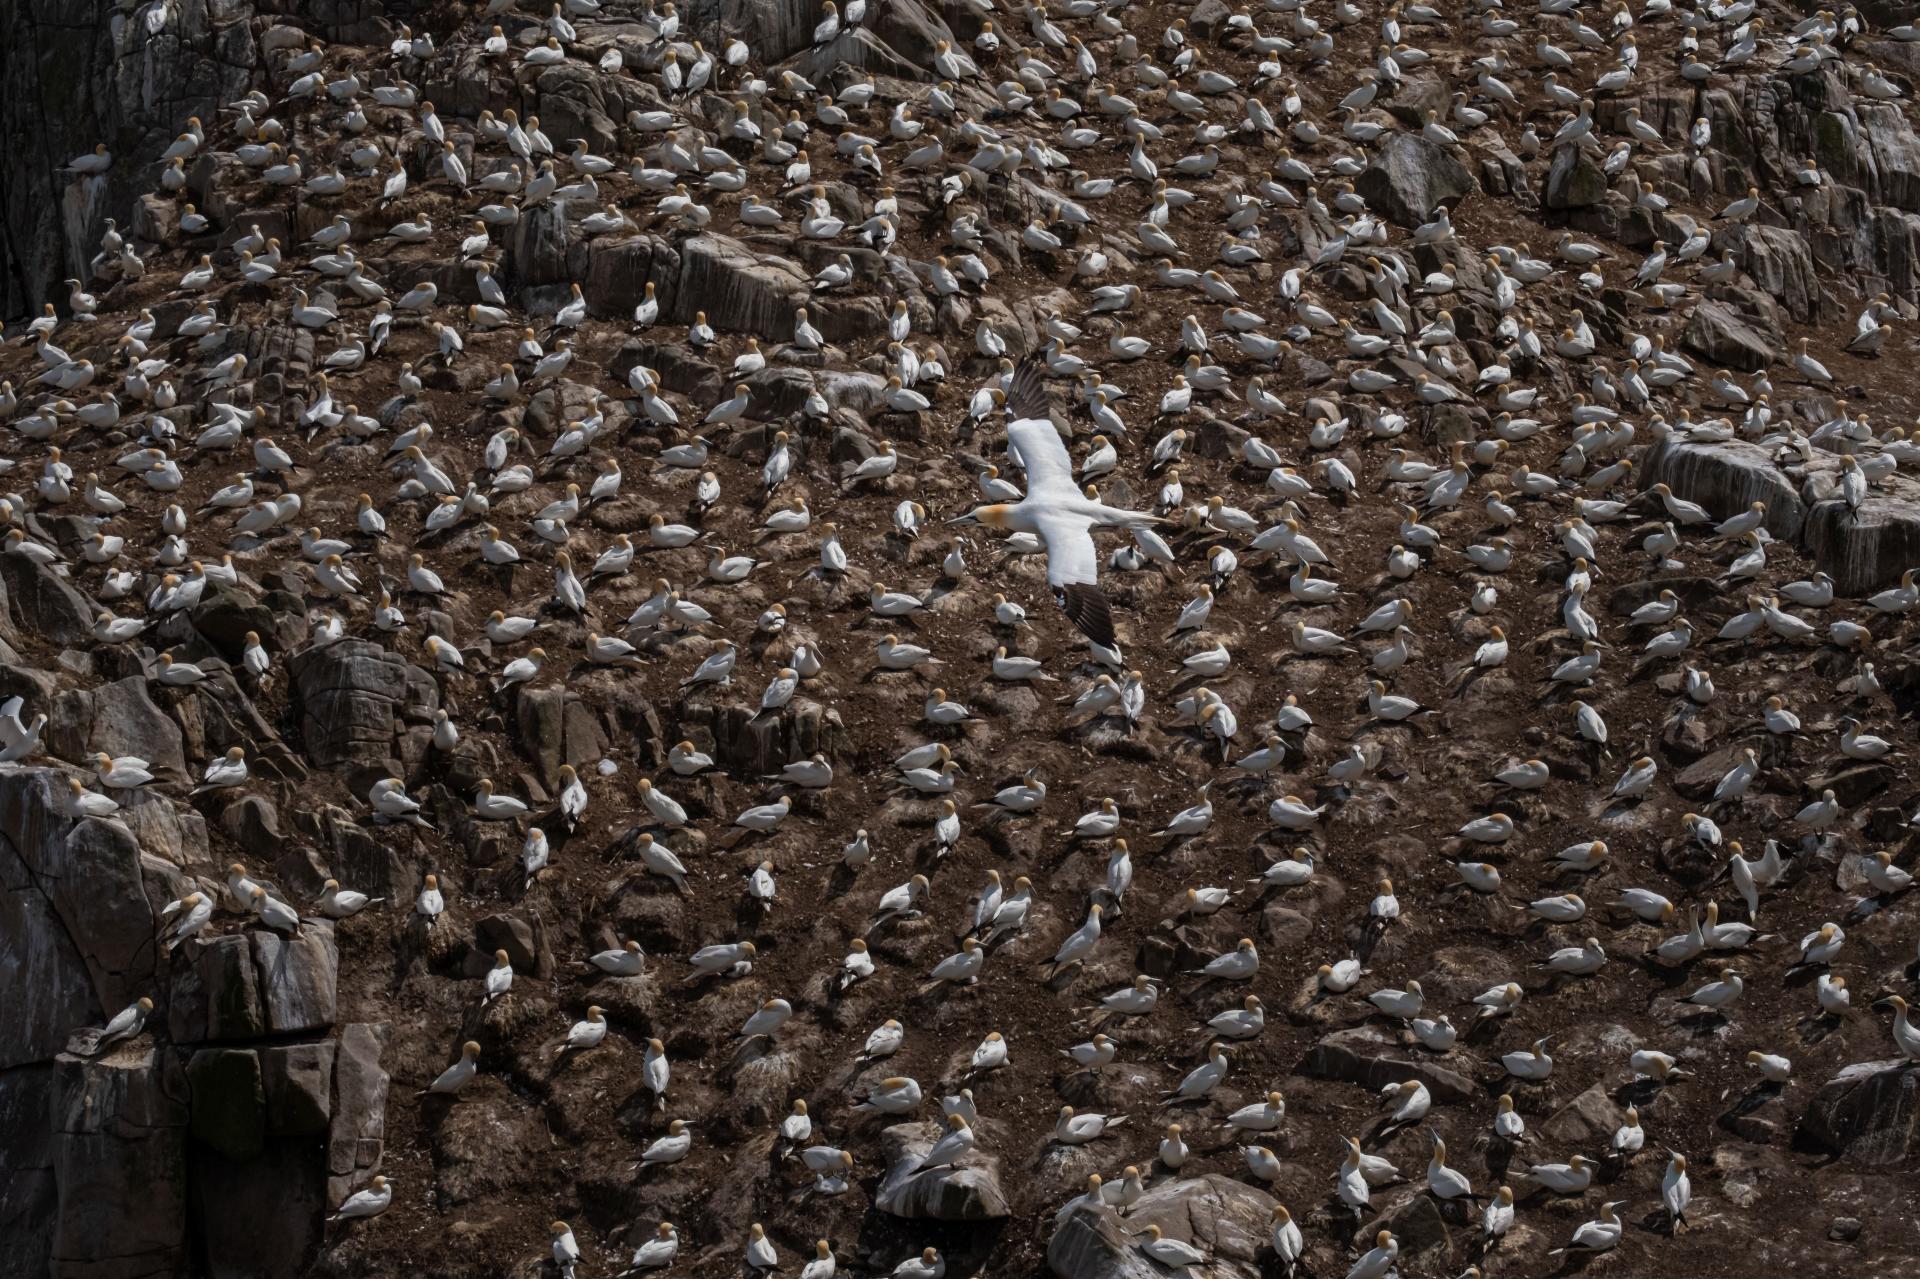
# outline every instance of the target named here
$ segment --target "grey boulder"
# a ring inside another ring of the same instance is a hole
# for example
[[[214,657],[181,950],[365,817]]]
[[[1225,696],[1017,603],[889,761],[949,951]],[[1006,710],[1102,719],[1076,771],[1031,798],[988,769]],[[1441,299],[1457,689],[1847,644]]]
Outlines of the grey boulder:
[[[955,1165],[924,1172],[920,1169],[941,1131],[935,1123],[916,1123],[891,1126],[880,1135],[887,1171],[874,1201],[879,1210],[900,1218],[948,1221],[984,1221],[1009,1217],[1010,1207],[1000,1184],[999,1160],[977,1148]]]
[[[1271,1255],[1269,1228],[1275,1200],[1264,1192],[1217,1174],[1164,1182],[1148,1190],[1123,1217],[1114,1208],[1077,1202],[1061,1213],[1046,1254],[1050,1270],[1064,1279],[1164,1279],[1171,1272],[1141,1251],[1139,1237],[1149,1225],[1158,1225],[1166,1238],[1188,1242],[1210,1257],[1204,1272],[1211,1279],[1258,1279]]]
[[[1416,134],[1396,133],[1390,135],[1356,182],[1356,192],[1395,223],[1412,227],[1428,221],[1439,207],[1451,205],[1477,188],[1472,176],[1460,161],[1440,146]]]
[[[1906,1161],[1920,1150],[1920,1063],[1895,1059],[1854,1063],[1844,1068],[1818,1090],[1800,1119],[1795,1144],[1814,1146],[1871,1167],[1892,1166]]]

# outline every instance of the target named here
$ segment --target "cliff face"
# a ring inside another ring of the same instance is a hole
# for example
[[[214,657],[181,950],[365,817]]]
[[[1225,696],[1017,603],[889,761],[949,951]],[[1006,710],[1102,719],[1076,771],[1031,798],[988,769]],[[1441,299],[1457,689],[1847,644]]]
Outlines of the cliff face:
[[[823,1236],[862,1277],[937,1245],[954,1275],[1165,1275],[1138,1245],[1148,1224],[1204,1247],[1209,1279],[1279,1273],[1266,1243],[1275,1199],[1298,1210],[1313,1274],[1338,1275],[1387,1228],[1409,1277],[1459,1274],[1480,1234],[1419,1184],[1437,1134],[1484,1193],[1512,1175],[1522,1217],[1493,1264],[1535,1274],[1602,1201],[1634,1201],[1628,1241],[1592,1273],[1910,1273],[1920,1068],[1893,1061],[1869,992],[1909,989],[1918,898],[1871,878],[1920,860],[1910,776],[1920,603],[1864,599],[1920,561],[1920,438],[1890,433],[1859,456],[1896,463],[1849,509],[1841,451],[1783,449],[1745,388],[1796,435],[1864,406],[1884,425],[1920,410],[1909,330],[1920,285],[1920,43],[1863,35],[1833,67],[1680,77],[1676,23],[1646,21],[1642,76],[1599,102],[1584,146],[1526,58],[1564,16],[1512,0],[1515,108],[1482,94],[1468,0],[1411,34],[1435,55],[1352,120],[1340,113],[1388,3],[1363,0],[1330,65],[1293,57],[1273,76],[1223,0],[998,4],[1005,44],[989,57],[977,0],[870,0],[866,25],[814,45],[821,0],[683,0],[681,39],[754,46],[703,93],[668,86],[654,0],[572,0],[581,37],[563,60],[535,61],[555,0],[384,0],[0,0],[0,288],[11,320],[89,280],[99,314],[1,345],[0,527],[32,545],[0,550],[0,698],[46,718],[43,747],[0,775],[0,1279],[561,1276],[545,1222],[565,1217],[601,1279],[665,1221],[686,1241],[675,1275],[734,1275],[751,1226],[779,1244],[785,1274]],[[1145,708],[1108,705],[1035,556],[941,525],[1028,468],[968,405],[1001,366],[1064,332],[1054,358],[1103,384],[1050,379],[1071,454],[1114,506],[1160,505],[1173,573],[1111,533],[1097,543]],[[1629,890],[1755,922],[1783,940],[1744,953],[1752,993],[1726,1018],[1683,1002],[1740,942],[1665,963],[1676,925],[1620,908]],[[1002,100],[1059,89],[1089,101],[1070,173],[1020,166],[931,113],[941,43],[981,51],[983,80],[953,89],[970,122],[1040,151],[1069,121]],[[425,102],[474,180],[505,170],[508,112],[549,134],[567,190],[544,200],[449,179]],[[1139,148],[1183,195],[1159,231],[1244,306],[1157,273],[1156,190],[1095,95],[1127,91],[1159,134]],[[258,88],[326,191],[268,180],[222,105]],[[1102,81],[1021,87],[1010,64],[1042,10],[1090,46]],[[377,164],[358,163],[342,99],[290,95],[289,57],[312,36],[328,81],[358,76]],[[1251,89],[1175,110],[1149,72],[1185,42]],[[1844,918],[1852,1012],[1819,1005],[1791,941]],[[1607,1151],[1635,1105],[1647,1148],[1607,1158],[1586,1196],[1547,1195],[1523,1166]],[[106,817],[70,811],[99,754],[140,757],[155,777]],[[1404,1173],[1360,1214],[1328,1195],[1348,1135]],[[859,1160],[838,1190],[775,1134],[796,1100],[813,1107],[811,1141]],[[1737,907],[1719,828],[1795,863]],[[1667,1149],[1696,1160],[1700,1206],[1672,1236],[1655,1208]],[[923,1176],[944,1101],[980,1116],[967,1166]],[[183,192],[155,194],[160,155],[191,115],[208,131]],[[228,896],[234,863],[308,918],[285,934]],[[1676,250],[1707,230],[1665,301],[1630,283],[1657,241]],[[1233,1036],[1231,1072],[1211,1095],[1166,1105],[1217,1034]],[[969,931],[994,933],[978,985],[928,983]],[[1615,736],[1595,741],[1559,674],[1587,649],[1581,625],[1606,641],[1579,697]],[[891,1074],[927,1083],[917,1120],[855,1105]],[[1298,89],[1319,142],[1240,126]],[[1431,1095],[1424,1123],[1378,1123],[1382,1089],[1411,1080]],[[1053,1140],[1059,1107],[1129,1118],[1095,1143]],[[588,574],[591,611],[548,605],[562,546]],[[377,1220],[322,1224],[378,1174],[398,1190]],[[1290,508],[1326,555],[1324,572],[1271,549]],[[1248,4],[1264,42],[1336,6]],[[1093,1172],[1125,1194],[1130,1167],[1149,1185],[1125,1216],[1079,1198]],[[678,1167],[632,1165],[680,1117],[697,1135]],[[1108,932],[1077,969],[1049,958],[1098,906]],[[598,1050],[561,1055],[559,1038],[592,1006],[614,1027]],[[689,955],[745,939],[754,962],[690,981]],[[1403,985],[1461,1035],[1408,1041]],[[138,264],[91,269],[106,218],[128,230]],[[365,599],[323,585],[324,542],[340,537]],[[1793,1055],[1791,1088],[1754,1085],[1746,1048]],[[471,1041],[479,1072],[457,1096],[422,1092]],[[1833,748],[1848,721],[1896,740],[1886,761]],[[329,878],[378,900],[348,919],[317,917]],[[431,822],[389,822],[372,797],[399,779]],[[218,898],[203,933],[168,947],[181,899]],[[1109,1017],[1099,1001],[1155,978],[1157,1012]],[[99,1052],[99,1026],[147,995],[145,1029]],[[1029,913],[983,928],[1005,877],[1031,885]],[[253,232],[287,251],[277,279],[241,274]],[[1629,1052],[1672,1051],[1693,1078],[1655,1086]],[[671,137],[699,212],[664,213]],[[1528,1126],[1524,1147],[1485,1136],[1503,1091]],[[1265,956],[1244,982],[1207,975],[1245,937]],[[234,746],[250,769],[241,788],[193,787]],[[1272,1133],[1232,1122],[1273,1090],[1290,1109]],[[741,665],[724,688],[691,679],[726,638]],[[1556,969],[1592,931],[1612,955],[1603,972]],[[1525,1007],[1482,1018],[1473,999],[1525,979]],[[1546,1080],[1506,1064],[1546,1037],[1561,1063]],[[1808,338],[1838,376],[1817,386],[1787,361]],[[444,495],[403,462],[401,433],[450,478]],[[593,797],[578,823],[553,804],[569,769]],[[1453,89],[1486,121],[1443,146]],[[1863,59],[1902,79],[1897,103],[1862,91]],[[757,140],[812,146],[805,183]],[[1054,787],[1043,812],[1001,811],[1035,777]],[[1214,386],[1163,401],[1187,354]],[[791,817],[755,835],[737,818],[780,797]],[[630,939],[647,954],[640,976],[596,964]],[[636,789],[641,775],[686,812],[669,827]],[[1855,354],[1862,308],[1900,336]],[[496,784],[530,809],[505,821],[475,797]],[[777,1037],[744,1033],[770,1000],[790,1005]],[[817,660],[784,710],[760,689]],[[115,160],[98,178],[61,171],[99,143]],[[1743,221],[1713,215],[1753,185],[1766,207]],[[472,215],[499,202],[511,216],[468,248]],[[688,865],[683,885],[645,859],[655,839]],[[656,1042],[673,1068],[657,1099],[642,1072]],[[213,502],[247,460],[250,507]],[[430,53],[391,49],[403,22],[436,37]],[[93,372],[58,391],[55,344]],[[1809,826],[1822,790],[1847,810],[1829,830]],[[1761,501],[1768,540],[1725,532]],[[413,905],[431,875],[446,911],[429,923]],[[486,626],[526,612],[540,628],[513,641]],[[767,490],[776,440],[793,445],[789,478]],[[907,1028],[891,1055],[868,1046],[884,1018]],[[1512,843],[1460,843],[1494,813]],[[419,90],[405,108],[366,100],[400,80]],[[1320,960],[1367,966],[1338,994]],[[1193,1149],[1168,1161],[1160,1134],[1177,1120]],[[623,618],[637,657],[601,660]],[[924,873],[924,910],[885,906]],[[175,488],[145,468],[150,448],[181,468]],[[207,678],[163,683],[160,653]],[[1716,796],[1744,756],[1751,793]],[[544,675],[506,678],[537,641]],[[678,465],[699,430],[708,477]],[[1082,1070],[1096,1029],[1118,1057]],[[1687,617],[1655,634],[1656,595]],[[707,422],[739,385],[752,407]],[[450,589],[412,590],[415,559]],[[1505,889],[1458,891],[1494,865]],[[213,437],[235,409],[252,439]],[[1763,698],[1805,718],[1782,733]]]
[[[262,61],[257,35],[275,21],[286,21],[329,40],[378,39],[389,16],[405,21],[416,7],[410,1],[310,0],[21,0],[0,7],[0,133],[9,151],[0,169],[0,321],[13,322],[38,311],[45,301],[64,302],[63,280],[89,277],[88,263],[108,218],[127,224],[136,195],[153,189],[158,157],[193,115],[211,121],[214,110],[251,88]],[[115,161],[106,174],[85,179],[63,171],[72,159],[104,143]]]

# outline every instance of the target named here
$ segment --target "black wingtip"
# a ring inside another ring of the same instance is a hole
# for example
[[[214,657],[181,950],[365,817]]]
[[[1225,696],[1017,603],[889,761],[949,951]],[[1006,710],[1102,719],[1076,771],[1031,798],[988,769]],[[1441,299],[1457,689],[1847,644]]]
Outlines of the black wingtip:
[[[1067,617],[1080,631],[1097,644],[1107,648],[1117,647],[1109,602],[1097,585],[1086,583],[1072,583],[1057,589],[1056,596]]]
[[[1016,420],[1034,418],[1047,419],[1049,415],[1049,403],[1045,388],[1045,368],[1043,360],[1037,353],[1026,355],[1017,367],[1008,387],[1006,406],[1010,418]]]

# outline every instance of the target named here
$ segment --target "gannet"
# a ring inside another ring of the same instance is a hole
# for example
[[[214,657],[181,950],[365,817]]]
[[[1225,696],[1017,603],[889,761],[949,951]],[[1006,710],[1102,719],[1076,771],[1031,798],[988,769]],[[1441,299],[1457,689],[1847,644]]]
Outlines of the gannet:
[[[368,1187],[356,1192],[344,1200],[329,1220],[333,1222],[375,1216],[385,1211],[392,1202],[393,1188],[388,1178],[376,1174],[370,1181]]]
[[[641,1170],[654,1166],[668,1165],[679,1162],[685,1158],[690,1149],[692,1137],[689,1124],[680,1118],[669,1121],[666,1133],[647,1145],[635,1167]]]
[[[1044,383],[1045,360],[1031,353],[1018,367],[1007,390],[1008,448],[1026,471],[1027,495],[1018,502],[982,505],[948,523],[957,526],[981,526],[1039,535],[1047,548],[1049,581],[1058,603],[1073,624],[1098,645],[1113,647],[1116,641],[1109,602],[1099,587],[1098,561],[1090,531],[1095,527],[1146,529],[1162,521],[1152,514],[1114,508],[1083,496],[1076,481],[1074,467],[1050,418]]]
[[[154,1006],[151,998],[142,996],[113,1017],[96,1035],[86,1055],[96,1055],[112,1044],[139,1034]]]
[[[638,1246],[630,1261],[630,1270],[643,1271],[670,1267],[678,1253],[679,1241],[676,1228],[671,1222],[663,1221],[657,1225],[654,1235]]]
[[[1572,1252],[1606,1252],[1617,1246],[1622,1236],[1624,1226],[1616,1212],[1628,1201],[1612,1201],[1602,1205],[1599,1218],[1585,1223],[1577,1228],[1567,1246],[1549,1251],[1549,1256],[1556,1256]]]
[[[1892,1037],[1896,1047],[1901,1054],[1911,1060],[1920,1060],[1920,1026],[1916,1026],[1910,1019],[1908,1002],[1900,995],[1891,995],[1876,1003],[1893,1007]]]

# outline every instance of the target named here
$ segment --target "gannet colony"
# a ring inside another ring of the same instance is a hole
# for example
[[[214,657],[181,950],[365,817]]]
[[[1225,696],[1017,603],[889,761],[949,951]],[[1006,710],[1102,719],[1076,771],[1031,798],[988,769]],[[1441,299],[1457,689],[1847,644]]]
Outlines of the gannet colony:
[[[532,1276],[1281,1277],[1912,1274],[1920,1264],[1920,922],[1914,714],[1920,711],[1920,384],[1913,336],[1920,279],[1920,27],[1910,4],[1713,0],[485,0],[22,0],[4,23],[0,522],[0,1276]]]

